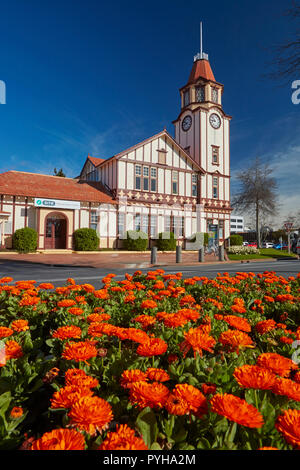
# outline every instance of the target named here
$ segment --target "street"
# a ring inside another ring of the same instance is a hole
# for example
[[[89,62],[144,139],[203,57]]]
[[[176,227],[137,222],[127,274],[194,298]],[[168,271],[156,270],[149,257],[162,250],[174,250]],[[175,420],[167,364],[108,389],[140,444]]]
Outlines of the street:
[[[106,268],[98,268],[82,266],[56,266],[3,260],[0,264],[0,277],[9,276],[13,277],[14,281],[21,280],[36,280],[37,283],[44,282],[52,282],[55,287],[63,285],[68,277],[72,277],[78,283],[89,283],[97,287],[101,286],[101,279],[108,273],[112,272],[116,274],[116,279],[123,279],[125,273],[127,272],[131,274],[137,270],[136,268],[128,269],[113,269],[109,266]],[[203,276],[214,278],[218,272],[228,272],[232,275],[237,272],[248,272],[261,273],[265,271],[274,271],[279,275],[286,277],[291,276],[296,276],[300,270],[300,260],[276,260],[275,261],[240,263],[242,262],[231,263],[202,264],[189,266],[181,264],[170,266],[160,266],[141,269],[142,273],[150,270],[154,270],[159,268],[164,269],[166,273],[171,273],[182,272],[184,277]]]

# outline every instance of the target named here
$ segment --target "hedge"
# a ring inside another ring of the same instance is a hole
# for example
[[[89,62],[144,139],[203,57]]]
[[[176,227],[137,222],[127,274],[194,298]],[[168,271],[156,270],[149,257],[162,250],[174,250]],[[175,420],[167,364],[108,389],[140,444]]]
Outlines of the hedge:
[[[242,246],[243,244],[243,237],[241,235],[233,234],[231,235],[230,236],[230,245],[235,246]]]
[[[176,238],[174,233],[172,232],[161,232],[160,234],[159,232],[159,237],[157,240],[157,247],[159,251],[175,251],[176,249]]]
[[[15,231],[12,238],[12,245],[13,249],[19,252],[32,252],[36,250],[37,249],[38,235],[37,231],[31,228],[27,227],[23,228],[22,228]]]
[[[124,247],[129,251],[144,251],[147,249],[148,243],[148,235],[144,232],[140,231],[128,230],[126,233],[126,238],[124,241]]]
[[[99,249],[99,238],[97,234],[96,230],[95,230],[91,228],[82,228],[74,231],[73,235],[74,239],[74,247],[76,251],[95,251]]]

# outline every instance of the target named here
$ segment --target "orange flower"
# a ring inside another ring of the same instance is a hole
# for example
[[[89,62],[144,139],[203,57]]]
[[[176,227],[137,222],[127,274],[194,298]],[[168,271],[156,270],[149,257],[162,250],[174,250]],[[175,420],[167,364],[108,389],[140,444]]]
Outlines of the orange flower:
[[[139,329],[133,328],[122,329],[120,328],[117,332],[116,330],[116,335],[122,339],[127,339],[140,343],[148,342],[149,341],[149,337],[144,331]]]
[[[278,417],[275,426],[277,430],[281,433],[286,441],[290,444],[300,450],[300,410],[293,409],[289,409],[284,411],[284,413]]]
[[[72,369],[68,369],[65,373],[65,379],[66,385],[75,385],[78,387],[82,388],[86,387],[93,388],[98,386],[99,385],[99,381],[95,378],[92,377],[88,375],[81,369],[74,368]]]
[[[16,419],[17,419],[23,416],[23,409],[20,407],[13,407],[10,413],[10,417]]]
[[[189,413],[190,409],[189,405],[186,400],[185,400],[178,395],[173,394],[175,393],[170,393],[170,394],[165,404],[165,407],[169,414],[180,416],[182,416]]]
[[[98,431],[100,432],[106,429],[113,418],[112,410],[110,404],[103,399],[96,396],[92,397],[89,396],[80,398],[77,402],[75,402],[68,414],[71,421],[71,425],[75,426],[93,436]]]
[[[146,300],[142,301],[142,302],[140,306],[143,309],[150,309],[155,308],[157,307],[157,303],[155,301],[151,300]]]
[[[65,346],[62,357],[68,360],[73,360],[77,362],[82,361],[86,362],[89,359],[97,356],[97,350],[95,346],[91,342],[85,341],[79,342],[71,342]]]
[[[260,367],[256,365],[244,365],[235,369],[233,375],[241,387],[266,390],[270,390],[275,382],[276,376],[273,372],[267,369]]]
[[[255,326],[255,329],[261,334],[271,331],[276,328],[276,322],[272,319],[268,319],[270,320],[266,320],[258,322]]]
[[[216,392],[217,386],[215,384],[211,383],[206,383],[202,384],[202,390],[205,395],[212,394],[214,394]]]
[[[149,338],[149,340],[139,345],[137,349],[137,354],[148,357],[158,355],[164,354],[167,351],[168,345],[165,341],[159,338]]]
[[[137,322],[141,324],[143,328],[147,328],[155,323],[156,323],[156,319],[153,317],[149,315],[140,315],[136,317],[131,320]]]
[[[76,307],[72,307],[68,309],[68,313],[72,314],[73,315],[78,316],[83,314],[83,309]]]
[[[14,331],[18,332],[25,331],[29,329],[28,322],[27,320],[19,319],[20,320],[16,320],[11,323],[11,327]]]
[[[31,450],[85,450],[85,441],[84,437],[81,433],[76,430],[64,429],[56,429],[50,432],[45,433],[41,438],[33,442]]]
[[[147,377],[145,373],[138,369],[132,369],[130,370],[126,370],[122,373],[121,378],[121,386],[124,388],[131,388],[131,387],[134,383],[142,381],[145,382],[147,381]]]
[[[49,290],[54,289],[54,285],[51,283],[45,283],[47,282],[39,284],[38,288],[39,287],[41,289]]]
[[[53,338],[57,338],[63,340],[71,338],[80,338],[82,332],[80,327],[74,325],[70,325],[68,326],[64,326],[59,328],[52,334]]]
[[[170,377],[168,373],[162,369],[156,368],[148,368],[146,372],[146,375],[149,380],[159,382],[164,382],[170,380]]]
[[[6,360],[19,358],[23,356],[22,348],[21,347],[17,342],[13,340],[10,340],[5,343],[5,354]]]
[[[184,316],[177,313],[171,313],[167,314],[167,312],[163,317],[163,321],[165,325],[166,326],[170,328],[175,328],[180,327],[186,324],[189,320]]]
[[[13,281],[13,278],[11,277],[2,277],[0,280],[0,284],[5,283],[9,283]]]
[[[130,402],[140,408],[144,408],[149,406],[151,408],[163,408],[170,393],[167,387],[160,383],[156,382],[150,383],[144,381],[140,381],[132,384],[130,388]]]
[[[228,419],[244,426],[252,428],[261,428],[264,423],[263,418],[260,412],[252,405],[248,404],[245,400],[233,395],[225,393],[226,394],[217,394],[210,400],[211,406],[212,411],[226,417]]]
[[[261,447],[257,450],[279,450],[278,448],[269,446],[263,446],[265,447]]]
[[[75,305],[76,305],[76,301],[72,299],[64,299],[62,300],[57,302],[57,306],[62,308],[67,307],[71,307]]]
[[[275,373],[283,377],[287,377],[290,373],[290,371],[298,368],[291,359],[282,356],[276,353],[263,353],[257,357],[257,365],[269,369]]]
[[[223,320],[231,326],[237,329],[245,332],[249,332],[251,331],[251,327],[249,323],[245,318],[234,315],[225,315],[223,318]]]
[[[197,351],[201,357],[202,355],[202,350],[205,350],[209,352],[213,352],[213,349],[216,343],[216,340],[206,332],[200,327],[195,329],[191,328],[189,331],[184,333],[185,340],[180,344],[180,348],[183,352],[185,356],[191,347],[194,352],[194,357],[196,357],[196,353]]]
[[[14,332],[11,328],[6,327],[2,326],[0,326],[0,338],[3,338],[11,336]]]
[[[93,313],[89,315],[88,316],[86,319],[89,323],[92,323],[106,321],[110,319],[110,315],[109,314],[105,314]]]
[[[123,300],[124,300],[124,303],[132,303],[134,302],[136,298],[135,295],[132,294],[130,295],[125,296]]]
[[[144,442],[142,438],[135,436],[135,432],[125,424],[123,425],[117,425],[117,429],[116,432],[108,432],[106,438],[102,443],[99,448],[99,450],[148,450],[148,448]]]
[[[99,289],[101,290],[96,290],[94,291],[94,295],[96,298],[104,300],[109,299],[109,295],[107,290],[105,289]]]
[[[173,390],[173,394],[183,400],[188,404],[188,411],[194,413],[199,417],[207,412],[207,402],[205,397],[200,390],[193,386],[188,384],[177,384]]]
[[[35,297],[28,295],[25,294],[22,298],[19,303],[19,306],[32,306],[36,305],[40,302],[40,298],[39,297]]]
[[[51,408],[55,409],[60,408],[69,408],[82,397],[87,396],[92,396],[93,392],[88,387],[80,388],[76,385],[67,385],[66,387],[62,388],[58,391],[53,394],[53,398],[50,400],[51,404]]]
[[[227,330],[229,331],[222,332],[219,338],[219,340],[222,344],[230,347],[230,350],[238,352],[240,348],[246,348],[244,347],[254,348],[253,342],[249,335],[248,334],[241,331],[235,330]]]
[[[278,378],[278,376],[273,384],[272,388],[272,392],[276,394],[283,395],[294,401],[300,401],[300,384],[289,379],[285,378]]]

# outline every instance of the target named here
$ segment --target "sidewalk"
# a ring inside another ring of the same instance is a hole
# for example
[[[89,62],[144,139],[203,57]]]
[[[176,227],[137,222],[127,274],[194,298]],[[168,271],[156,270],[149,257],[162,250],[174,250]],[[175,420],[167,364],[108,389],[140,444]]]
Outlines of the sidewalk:
[[[150,251],[144,252],[140,252],[104,251],[106,252],[75,253],[77,252],[45,253],[20,254],[13,252],[0,252],[0,261],[15,261],[60,266],[79,266],[101,268],[110,268],[114,269],[131,268],[150,268],[155,267],[150,262]],[[155,266],[169,266],[174,265],[180,267],[180,265],[199,265],[198,258],[198,252],[184,252],[183,250],[181,263],[176,263],[176,252],[157,252],[157,263]],[[231,263],[230,261],[220,262],[216,256],[212,255],[206,255],[204,264],[212,264],[219,263],[223,264]]]

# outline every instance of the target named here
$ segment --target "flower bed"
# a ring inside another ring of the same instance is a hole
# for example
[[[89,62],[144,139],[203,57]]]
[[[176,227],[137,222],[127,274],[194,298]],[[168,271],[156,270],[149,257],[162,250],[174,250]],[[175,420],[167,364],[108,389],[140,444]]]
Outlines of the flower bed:
[[[260,253],[258,248],[251,246],[243,246],[233,245],[228,248],[227,251],[230,254],[239,254],[243,255],[250,254],[258,254]]]
[[[89,284],[78,285],[70,278],[66,285],[55,289],[51,283],[38,284],[34,281],[13,282],[9,277],[0,279],[0,449],[48,450],[53,449],[77,450],[150,449],[176,450],[209,449],[300,449],[300,372],[298,367],[297,342],[300,338],[299,309],[300,275],[286,279],[271,271],[256,275],[252,273],[237,273],[232,277],[225,273],[211,280],[205,277],[182,278],[181,272],[173,276],[157,269],[144,275],[139,271],[116,282],[112,273],[103,278],[100,290]]]

